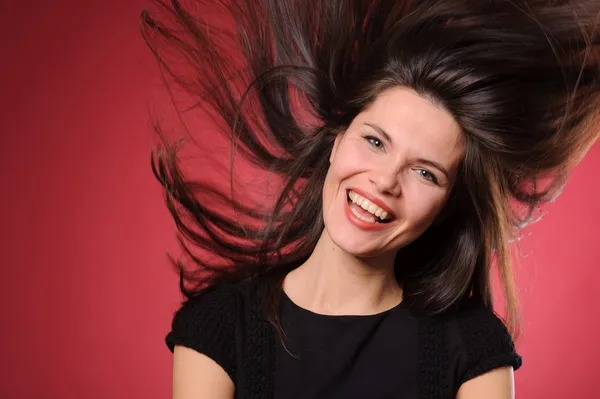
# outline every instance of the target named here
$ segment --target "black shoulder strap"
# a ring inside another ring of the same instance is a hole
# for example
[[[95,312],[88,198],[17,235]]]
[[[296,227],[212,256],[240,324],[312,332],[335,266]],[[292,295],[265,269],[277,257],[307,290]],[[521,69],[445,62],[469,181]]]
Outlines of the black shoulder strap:
[[[238,314],[235,333],[236,345],[236,370],[235,393],[235,399],[243,399],[244,395],[244,381],[245,383],[244,374],[244,328],[244,303],[242,293],[238,291],[236,296],[237,300],[237,308]]]
[[[448,379],[448,371],[450,367],[449,360],[449,350],[447,334],[447,323],[444,318],[435,316],[429,317],[424,316],[419,318],[419,370],[418,378],[420,397],[424,398],[439,399],[451,397],[451,391]]]

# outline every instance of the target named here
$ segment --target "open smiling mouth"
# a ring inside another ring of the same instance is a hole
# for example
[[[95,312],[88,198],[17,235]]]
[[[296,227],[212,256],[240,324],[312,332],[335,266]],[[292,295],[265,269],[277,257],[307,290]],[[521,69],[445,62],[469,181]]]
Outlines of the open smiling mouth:
[[[387,224],[394,220],[394,218],[386,212],[369,201],[356,194],[349,189],[347,192],[347,203],[353,213],[361,219],[367,221],[364,219],[373,220],[375,224]],[[373,212],[367,210],[371,208]],[[379,216],[384,215],[383,219]]]

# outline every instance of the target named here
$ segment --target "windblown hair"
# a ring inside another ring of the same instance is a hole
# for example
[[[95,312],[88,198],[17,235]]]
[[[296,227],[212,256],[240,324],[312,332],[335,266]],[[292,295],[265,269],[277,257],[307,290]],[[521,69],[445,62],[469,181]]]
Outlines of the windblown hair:
[[[175,220],[184,252],[192,262],[171,259],[181,272],[181,289],[189,298],[209,286],[262,278],[270,283],[268,316],[279,327],[277,307],[283,277],[309,258],[323,230],[322,191],[334,139],[384,90],[395,86],[408,87],[447,110],[461,127],[467,149],[442,220],[397,252],[396,275],[404,290],[404,300],[416,311],[429,315],[441,314],[466,296],[478,297],[492,309],[491,273],[495,261],[503,283],[509,326],[516,336],[519,324],[518,304],[510,257],[510,243],[518,239],[520,228],[536,220],[535,211],[561,193],[571,169],[579,163],[599,136],[600,82],[598,21],[600,13],[599,1],[503,0],[430,0],[406,1],[362,0],[223,0],[155,1],[156,11],[144,11],[141,18],[143,36],[159,62],[164,77],[193,96],[199,108],[211,114],[222,132],[245,159],[284,182],[272,207],[266,211],[244,205],[232,195],[204,181],[190,179],[182,172],[178,141],[167,140],[159,124],[155,128],[161,140],[152,154],[152,169],[165,190],[166,202]],[[222,201],[245,218],[237,218],[211,206]],[[193,247],[208,250],[215,255],[210,261],[194,255]],[[180,66],[168,62],[174,55]]]

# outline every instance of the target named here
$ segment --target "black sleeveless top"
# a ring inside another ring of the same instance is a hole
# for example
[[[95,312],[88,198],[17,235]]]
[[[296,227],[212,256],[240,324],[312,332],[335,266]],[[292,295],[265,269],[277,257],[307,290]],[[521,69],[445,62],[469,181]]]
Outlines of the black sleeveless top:
[[[417,373],[418,349],[416,344],[418,336],[418,324],[402,304],[382,313],[364,316],[334,316],[317,314],[302,308],[293,303],[287,295],[282,294],[282,325],[287,335],[285,340],[289,354],[279,340],[276,360],[275,399],[342,398],[346,399],[359,398],[417,398]]]
[[[280,303],[282,325],[285,329],[287,346],[293,357],[283,348],[274,328],[266,318],[266,287],[258,281],[234,286],[224,285],[212,287],[189,299],[177,310],[166,338],[166,344],[172,352],[175,345],[186,346],[206,355],[222,367],[236,385],[236,398],[250,399],[337,398],[405,398],[445,399],[454,398],[461,383],[498,367],[512,366],[516,370],[521,366],[522,361],[503,322],[485,305],[474,299],[463,300],[456,309],[435,317],[415,317],[409,308],[402,303],[386,312],[367,316],[330,316],[316,314],[297,306],[283,293]]]
[[[377,399],[400,398],[407,399],[418,398],[419,322],[402,303],[387,311],[375,315],[357,316],[333,316],[314,313],[297,305],[283,292],[281,305],[282,325],[286,334],[285,341],[287,350],[278,339],[276,354],[275,399],[298,399],[321,398],[359,399],[370,398]],[[455,393],[463,379],[467,365],[467,356],[461,344],[457,327],[449,330],[450,356],[450,367],[448,377]]]

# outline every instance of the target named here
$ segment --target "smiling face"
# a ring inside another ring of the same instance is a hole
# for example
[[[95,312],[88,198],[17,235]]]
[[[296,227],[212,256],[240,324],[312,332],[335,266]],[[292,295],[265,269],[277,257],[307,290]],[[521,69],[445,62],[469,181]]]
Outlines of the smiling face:
[[[358,257],[369,258],[393,254],[420,236],[434,221],[449,197],[464,151],[461,129],[449,113],[408,88],[395,87],[383,91],[373,103],[357,116],[345,132],[336,138],[330,157],[330,165],[323,189],[323,211],[326,233],[339,248]]]

